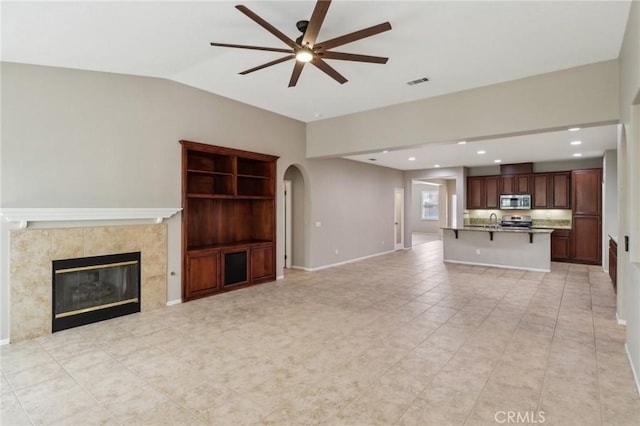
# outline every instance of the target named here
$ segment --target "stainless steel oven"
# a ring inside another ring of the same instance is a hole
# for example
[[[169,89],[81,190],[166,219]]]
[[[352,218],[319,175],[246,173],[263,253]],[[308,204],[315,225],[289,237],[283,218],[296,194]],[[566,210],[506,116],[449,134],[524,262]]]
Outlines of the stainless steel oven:
[[[512,209],[527,210],[531,208],[531,195],[526,194],[526,195],[517,194],[513,195],[500,195],[500,209]]]

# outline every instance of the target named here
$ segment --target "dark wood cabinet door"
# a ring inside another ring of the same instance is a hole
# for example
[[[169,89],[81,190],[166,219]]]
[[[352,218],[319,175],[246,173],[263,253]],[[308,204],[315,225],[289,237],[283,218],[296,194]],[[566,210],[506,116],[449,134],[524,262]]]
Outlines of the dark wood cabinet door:
[[[499,208],[499,176],[490,176],[484,178],[484,202],[485,208],[490,209],[495,209]]]
[[[531,194],[531,185],[530,183],[531,179],[531,175],[515,175],[514,179],[516,194]]]
[[[500,193],[506,195],[511,195],[515,193],[514,182],[514,177],[512,176],[500,176]]]
[[[480,209],[484,208],[484,196],[483,192],[484,186],[483,181],[483,177],[467,177],[467,209]]]
[[[600,216],[573,216],[572,245],[572,260],[579,262],[593,264],[601,265],[601,223]]]
[[[537,174],[532,176],[532,184],[533,188],[532,193],[532,208],[545,208],[549,207],[549,199],[548,195],[549,191],[549,175],[545,174]]]
[[[571,180],[571,174],[567,172],[568,173],[556,173],[550,174],[550,200],[549,207],[557,209],[567,209],[571,208],[570,186]]]
[[[589,169],[587,170],[573,170],[571,176],[572,197],[573,215],[601,215],[601,169]]]
[[[196,298],[205,296],[220,291],[221,287],[220,264],[220,251],[209,251],[201,253],[188,253],[186,257],[186,281],[187,285],[184,289],[183,299],[186,301]]]
[[[617,244],[610,238],[609,247],[609,274],[612,281],[612,284],[614,288],[614,291],[617,291]]]
[[[273,246],[263,246],[259,247],[253,247],[251,250],[251,276],[253,280],[273,277],[275,272],[273,268],[274,260]]]
[[[570,242],[571,230],[554,230],[551,236],[551,260],[564,262],[569,261],[571,257],[570,248]]]

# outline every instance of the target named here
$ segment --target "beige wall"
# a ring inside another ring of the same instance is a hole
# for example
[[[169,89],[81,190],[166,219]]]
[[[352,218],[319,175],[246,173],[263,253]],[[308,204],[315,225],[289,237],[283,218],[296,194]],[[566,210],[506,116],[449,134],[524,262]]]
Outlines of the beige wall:
[[[438,184],[439,196],[439,220],[423,220],[421,216],[422,212],[421,199],[422,191],[436,188],[437,187],[416,183],[412,183],[411,195],[412,199],[411,218],[411,231],[415,232],[436,233],[441,234],[440,228],[446,225],[447,203],[448,194],[447,181],[442,179],[428,180],[429,182]]]
[[[607,61],[508,82],[339,117],[307,124],[307,157],[317,157],[352,154],[362,151],[370,152],[440,141],[469,140],[564,128],[591,123],[618,122],[618,61]]]

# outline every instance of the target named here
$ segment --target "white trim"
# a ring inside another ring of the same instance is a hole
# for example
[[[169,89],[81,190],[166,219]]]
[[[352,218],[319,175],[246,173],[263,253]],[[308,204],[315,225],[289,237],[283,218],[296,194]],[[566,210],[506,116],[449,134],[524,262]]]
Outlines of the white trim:
[[[71,221],[85,221],[118,220],[139,219],[152,220],[157,224],[177,213],[182,208],[1,208],[0,214],[6,221],[19,223],[20,229],[25,229],[30,222]]]
[[[293,265],[292,264],[291,269],[303,270],[304,271],[311,272],[312,270],[312,269],[300,266]]]
[[[0,346],[6,345],[10,343],[10,339],[8,338],[6,339],[4,339],[0,340]]]
[[[283,275],[279,275],[281,276],[277,276],[276,279],[277,280],[281,280],[285,278],[285,276]]]
[[[182,303],[182,299],[174,299],[176,300],[167,301],[166,304],[167,307],[177,305]]]
[[[616,318],[618,325],[622,325],[625,326],[627,325],[627,321],[619,317],[618,312],[616,312]]]
[[[379,256],[387,254],[394,253],[396,250],[390,250],[366,256],[352,259],[332,264],[321,266],[315,268],[311,268],[293,267],[297,269],[302,269],[309,272],[314,272],[320,270],[326,269],[363,260],[370,258]]]
[[[446,263],[452,263],[470,265],[480,266],[493,267],[507,269],[523,270],[527,271],[540,272],[550,272],[550,269],[529,268],[523,267],[496,264],[492,264],[476,262],[459,261],[455,260],[450,260],[444,259],[443,262]]]
[[[636,385],[636,389],[639,395],[640,395],[640,380],[638,375],[634,367],[627,343],[625,343],[625,351],[627,355],[634,379]]]

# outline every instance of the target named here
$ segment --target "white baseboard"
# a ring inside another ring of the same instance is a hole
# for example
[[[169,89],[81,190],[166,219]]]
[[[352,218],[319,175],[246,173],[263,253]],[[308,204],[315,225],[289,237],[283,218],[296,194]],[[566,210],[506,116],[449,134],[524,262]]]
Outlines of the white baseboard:
[[[166,306],[171,306],[183,303],[181,299],[176,299],[174,300],[168,301],[166,302]]]
[[[640,380],[636,370],[633,363],[629,350],[627,343],[625,343],[625,351],[627,355],[629,361],[636,386],[639,396],[640,394]]]
[[[293,267],[297,269],[302,269],[306,271],[311,272],[330,268],[356,262],[370,258],[379,256],[387,254],[394,253],[396,250],[391,250],[382,252],[362,257],[352,259],[332,264],[311,268]]]
[[[10,343],[10,339],[8,338],[6,339],[4,339],[0,340],[0,346],[6,345]]]
[[[311,272],[312,270],[312,269],[300,266],[294,266],[296,265],[292,266],[291,265],[291,269],[303,270],[304,271]]]
[[[510,266],[497,264],[493,264],[474,262],[451,260],[444,259],[443,262],[446,263],[464,264],[467,265],[482,266],[499,268],[508,269],[523,270],[537,272],[550,272],[550,269],[526,268],[527,267]]]
[[[281,280],[285,278],[284,275],[279,275],[281,276],[277,276],[276,279],[277,280]]]
[[[626,320],[623,319],[619,317],[617,311],[616,313],[616,319],[618,324],[621,325],[626,326],[627,324]]]

